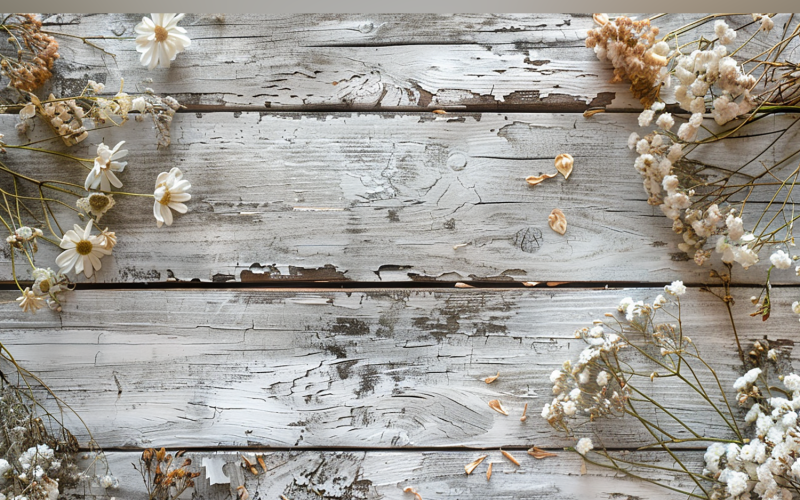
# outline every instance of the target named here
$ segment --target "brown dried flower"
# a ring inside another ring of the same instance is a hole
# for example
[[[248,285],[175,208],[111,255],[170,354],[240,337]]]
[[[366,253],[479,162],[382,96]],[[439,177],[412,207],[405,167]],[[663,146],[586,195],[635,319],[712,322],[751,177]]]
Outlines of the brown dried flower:
[[[4,26],[9,37],[6,41],[16,49],[16,60],[0,56],[0,72],[10,79],[10,86],[20,90],[30,92],[42,86],[52,75],[53,62],[59,58],[57,40],[51,36],[41,32],[42,22],[33,14],[15,14],[7,20]]]
[[[631,82],[630,92],[647,108],[655,101],[659,93],[662,71],[667,62],[666,58],[654,50],[655,37],[659,34],[658,28],[651,26],[649,20],[635,21],[622,15],[613,21],[608,21],[599,28],[587,31],[586,46],[594,49],[599,60],[611,62],[614,67],[613,84],[627,80]],[[599,22],[608,20],[601,14],[595,14],[595,20]]]

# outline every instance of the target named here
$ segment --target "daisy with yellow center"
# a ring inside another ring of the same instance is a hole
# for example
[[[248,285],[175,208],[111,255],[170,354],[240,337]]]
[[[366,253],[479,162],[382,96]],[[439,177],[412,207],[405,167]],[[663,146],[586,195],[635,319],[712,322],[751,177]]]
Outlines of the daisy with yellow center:
[[[136,34],[136,50],[141,53],[140,62],[151,70],[158,66],[169,69],[171,61],[175,59],[178,53],[184,50],[191,44],[191,40],[186,36],[186,30],[176,25],[184,16],[184,14],[151,14],[152,18],[143,17],[142,22],[135,27]]]
[[[121,140],[113,149],[109,149],[103,142],[98,146],[97,151],[98,156],[95,158],[94,165],[87,177],[85,183],[85,189],[87,190],[100,188],[103,191],[109,192],[112,185],[117,188],[123,187],[122,182],[117,178],[114,172],[122,172],[128,163],[116,161],[127,156],[128,150],[118,149],[126,142]]]
[[[91,234],[93,222],[91,219],[85,229],[75,224],[74,230],[70,230],[65,233],[60,243],[60,247],[65,250],[56,259],[56,263],[60,268],[59,273],[66,273],[74,269],[76,273],[83,272],[86,277],[90,278],[96,270],[101,270],[100,260],[103,256],[111,254],[111,250],[106,248],[101,236]]]
[[[154,205],[154,215],[157,221],[157,226],[161,227],[165,222],[168,226],[172,224],[173,220],[172,209],[179,213],[186,213],[188,209],[184,202],[190,200],[191,196],[187,191],[191,188],[191,184],[183,178],[182,172],[177,168],[173,168],[168,172],[162,172],[157,178],[154,196],[155,200]]]

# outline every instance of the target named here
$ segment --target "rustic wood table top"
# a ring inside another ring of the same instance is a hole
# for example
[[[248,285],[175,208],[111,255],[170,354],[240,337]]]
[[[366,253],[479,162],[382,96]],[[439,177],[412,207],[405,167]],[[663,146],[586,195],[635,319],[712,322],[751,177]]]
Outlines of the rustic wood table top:
[[[370,15],[187,15],[183,22],[193,43],[168,69],[146,70],[130,40],[102,40],[107,56],[75,39],[64,40],[50,89],[54,94],[80,92],[88,78],[104,83],[113,96],[123,77],[126,89],[149,87],[186,105],[172,122],[172,145],[158,150],[150,121],[101,131],[105,144],[127,141],[126,188],[148,192],[157,173],[178,165],[192,182],[191,209],[171,226],[158,228],[140,200],[124,197],[103,221],[120,228],[119,243],[96,276],[70,294],[61,313],[26,314],[15,305],[16,287],[0,291],[0,340],[84,419],[121,482],[116,499],[141,499],[141,476],[130,466],[147,446],[189,451],[201,473],[191,498],[237,498],[239,485],[259,499],[412,499],[403,489],[412,486],[425,499],[676,498],[676,493],[584,464],[579,455],[562,450],[575,440],[553,430],[539,414],[551,397],[549,373],[582,349],[572,332],[613,309],[627,295],[653,299],[664,285],[679,278],[690,284],[683,316],[714,361],[727,388],[741,373],[720,300],[701,290],[710,273],[685,257],[667,219],[648,203],[626,142],[642,106],[583,43],[592,15]],[[70,35],[130,36],[141,15],[45,15],[47,29]],[[639,461],[672,466],[664,452],[636,451],[646,439],[644,429],[620,419],[596,423],[594,431],[607,447],[627,451]],[[786,338],[798,322],[787,316],[763,324],[740,309],[741,339]],[[669,381],[660,381],[664,400],[698,427],[713,431],[713,419]],[[524,178],[553,170],[553,158],[564,152],[575,158],[573,175],[530,187]],[[734,299],[745,303],[763,280],[764,265],[738,272]],[[777,277],[772,301],[785,308],[797,297],[796,279]],[[555,207],[564,211],[569,225],[564,237],[549,229],[548,216]],[[465,474],[464,466],[486,453],[495,475]],[[242,466],[242,457],[263,456],[269,470],[255,476]],[[678,453],[702,470],[703,447],[693,443]],[[0,254],[0,280],[10,284],[12,266],[8,254]],[[9,136],[19,118],[0,114],[0,130]],[[558,454],[539,461],[525,452],[534,445]],[[74,147],[80,157],[93,157],[97,142]],[[486,402],[499,398],[510,415],[494,412]],[[733,159],[743,152],[735,143],[718,153]],[[69,160],[28,166],[39,174]],[[659,479],[687,487],[666,470]],[[42,258],[53,260],[58,249],[42,247]],[[503,457],[500,448],[519,458],[519,467]],[[484,378],[500,373],[491,385]]]

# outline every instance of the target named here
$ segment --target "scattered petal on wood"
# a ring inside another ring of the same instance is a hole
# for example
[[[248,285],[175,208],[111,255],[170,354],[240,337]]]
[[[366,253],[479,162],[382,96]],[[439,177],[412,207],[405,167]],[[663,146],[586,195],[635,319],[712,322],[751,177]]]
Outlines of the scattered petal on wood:
[[[439,114],[446,114],[447,112],[446,110],[438,109],[434,110],[433,109],[432,113]]]
[[[564,213],[559,209],[554,209],[548,217],[549,226],[556,232],[564,236],[567,228],[567,222]]]
[[[504,415],[509,415],[509,414],[506,409],[502,406],[499,400],[492,400],[488,402],[489,407]]]
[[[482,455],[477,459],[470,463],[466,465],[465,466],[465,470],[467,475],[471,474],[475,469],[482,461],[488,457],[488,455]]]
[[[491,478],[492,472],[492,468],[493,464],[491,461],[488,466],[486,476],[488,482]]]
[[[547,286],[552,287],[559,286],[564,284],[568,284],[570,282],[558,282],[553,281],[545,283]]]
[[[242,459],[244,462],[245,467],[249,469],[252,474],[257,475],[258,475],[258,472],[256,468],[253,463],[252,463],[243,455],[242,454]]]
[[[501,452],[506,458],[517,466],[520,466],[520,462],[514,457],[509,453],[503,450],[501,450]]]
[[[603,108],[596,108],[598,109],[594,109],[586,110],[583,114],[584,118],[588,118],[596,114],[605,112],[606,110]]]
[[[527,417],[527,412],[528,404],[527,402],[524,406],[523,412],[521,417],[520,420],[522,422],[526,421]]]
[[[573,169],[574,160],[572,156],[566,153],[558,155],[555,159],[555,165],[557,170],[563,175],[565,179],[568,179]]]
[[[243,485],[237,487],[238,495],[239,499],[242,500],[248,500],[250,497],[249,493]]]
[[[281,500],[290,500],[284,495],[280,495]]]
[[[409,493],[414,494],[417,500],[422,500],[422,496],[412,487],[405,487],[403,491],[407,493]]]
[[[267,472],[267,468],[265,464],[265,462],[262,456],[260,455],[256,457],[259,464],[262,468],[264,472]]]
[[[554,174],[544,174],[537,176],[530,176],[526,178],[526,182],[530,185],[535,185],[541,183],[543,180],[555,177],[559,174],[556,173]]]
[[[550,457],[556,457],[557,455],[556,453],[548,452],[539,448],[535,446],[527,450],[527,453],[537,459],[542,459]]]
[[[484,380],[486,384],[490,384],[497,380],[499,377],[499,371],[495,376],[491,376],[484,379]]]
[[[527,287],[532,287],[536,286],[541,283],[539,282],[532,281],[528,281],[526,282],[522,282],[523,285]]]
[[[460,248],[464,247],[468,245],[467,243],[461,243],[463,244],[458,244],[453,246],[453,249],[456,250],[459,248]]]
[[[605,26],[609,21],[609,17],[607,14],[603,13],[594,13],[592,17],[593,17],[594,22],[600,26]]]
[[[474,288],[474,286],[462,282],[458,282],[454,284],[455,288]]]

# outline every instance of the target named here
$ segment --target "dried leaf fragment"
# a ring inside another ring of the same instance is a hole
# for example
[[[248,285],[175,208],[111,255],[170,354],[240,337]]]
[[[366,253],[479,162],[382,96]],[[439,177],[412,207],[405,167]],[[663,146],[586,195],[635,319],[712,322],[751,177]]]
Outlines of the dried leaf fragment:
[[[555,159],[555,165],[557,170],[563,175],[565,179],[568,179],[573,169],[574,160],[572,156],[569,154],[564,153],[559,155]]]
[[[526,451],[527,453],[537,459],[542,459],[550,457],[556,457],[557,455],[556,453],[548,452],[539,448],[535,446]]]
[[[564,213],[559,209],[553,209],[551,213],[548,217],[549,226],[556,232],[564,236],[567,228],[567,222]]]
[[[501,414],[508,416],[509,414],[507,411],[498,400],[492,400],[488,402],[489,407]]]
[[[584,118],[589,118],[594,115],[600,113],[607,111],[603,108],[594,108],[596,109],[592,109],[586,110],[583,114]]]
[[[259,464],[262,468],[264,472],[267,472],[267,468],[265,464],[265,462],[262,456],[258,454],[257,459],[257,460]]]
[[[493,464],[494,463],[490,462],[487,469],[486,478],[488,482],[491,478],[492,472],[492,468]]]
[[[456,288],[474,288],[474,286],[462,282],[458,282],[453,286]]]
[[[514,457],[509,453],[503,450],[501,450],[501,452],[506,458],[517,466],[520,466],[520,462]]]
[[[407,493],[411,493],[415,495],[416,499],[417,500],[422,500],[422,496],[412,487],[405,487],[403,491]]]
[[[488,457],[488,455],[483,455],[478,458],[472,462],[466,465],[465,466],[465,470],[467,475],[471,474],[480,463]]]
[[[436,109],[432,111],[432,113],[439,114],[447,114],[447,111],[445,110],[440,109]]]
[[[527,417],[528,402],[524,406],[523,412],[521,417],[520,420],[522,422],[526,421]]]
[[[528,176],[525,181],[530,185],[535,185],[540,183],[546,179],[552,178],[557,176],[559,174],[556,173],[552,174],[542,174],[538,176]]]
[[[242,500],[248,500],[250,497],[249,493],[243,485],[237,487],[238,495],[239,499]]]
[[[491,376],[484,379],[484,381],[486,384],[490,384],[497,380],[499,377],[499,372],[496,372],[498,373],[494,376]]]
[[[244,462],[245,467],[249,469],[252,474],[257,475],[258,475],[258,472],[256,468],[253,463],[252,463],[243,455],[242,454],[242,459]]]
[[[525,281],[527,282],[522,282],[523,285],[527,287],[532,287],[536,286],[541,283],[540,282],[530,281]]]

